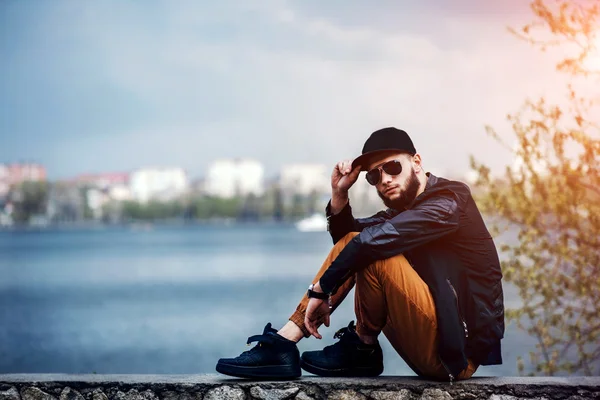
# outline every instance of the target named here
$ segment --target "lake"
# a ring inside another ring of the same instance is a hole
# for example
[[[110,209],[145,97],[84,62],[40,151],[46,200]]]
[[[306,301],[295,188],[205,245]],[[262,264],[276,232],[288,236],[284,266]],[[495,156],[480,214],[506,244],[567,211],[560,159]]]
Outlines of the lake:
[[[247,349],[246,337],[260,333],[268,321],[278,328],[286,322],[333,244],[327,232],[298,232],[292,224],[270,225],[208,225],[80,228],[18,231],[0,231],[0,373],[78,373],[179,374],[213,373],[217,358],[235,356]],[[476,375],[517,375],[516,358],[534,348],[535,341],[513,326],[507,326],[503,347],[504,365],[480,368]],[[350,295],[333,315],[331,328],[322,327],[323,340],[310,339],[299,342],[300,351],[319,349],[334,342],[333,333],[354,318],[353,300]],[[385,375],[414,375],[382,335],[380,339],[384,352]],[[518,305],[518,297],[513,289],[505,287],[505,306]]]

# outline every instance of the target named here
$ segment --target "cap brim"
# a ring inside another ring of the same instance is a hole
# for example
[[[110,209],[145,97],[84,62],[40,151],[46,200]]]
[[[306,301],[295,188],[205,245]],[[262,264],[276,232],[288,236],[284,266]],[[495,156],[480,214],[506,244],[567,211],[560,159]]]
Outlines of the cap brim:
[[[367,171],[368,164],[370,159],[374,156],[387,153],[392,153],[396,152],[401,153],[406,153],[406,150],[396,149],[384,149],[382,150],[378,150],[362,154],[362,155],[353,160],[352,165],[352,170],[360,165],[361,167],[361,171]]]

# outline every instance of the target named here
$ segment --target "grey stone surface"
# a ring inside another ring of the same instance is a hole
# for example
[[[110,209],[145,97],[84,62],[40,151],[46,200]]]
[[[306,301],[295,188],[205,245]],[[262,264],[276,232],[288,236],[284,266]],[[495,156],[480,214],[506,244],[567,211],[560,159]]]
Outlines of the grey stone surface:
[[[20,396],[18,391],[17,390],[14,386],[4,385],[0,385],[0,400],[20,400]]]
[[[107,396],[105,395],[103,391],[99,389],[95,389],[92,393],[92,400],[108,400]]]
[[[453,391],[452,395],[453,399],[458,400],[477,400],[481,398],[483,398],[487,400],[489,395],[485,394],[486,395],[482,394],[478,395],[464,390],[456,390],[458,391]]]
[[[250,393],[252,397],[263,400],[285,400],[291,398],[298,393],[299,389],[298,387],[293,387],[285,389],[264,389],[259,386],[255,386],[250,389]]]
[[[370,394],[370,398],[377,400],[412,400],[415,398],[410,391],[406,389],[403,389],[399,391],[374,391]]]
[[[437,389],[426,389],[424,390],[422,396],[421,394],[420,400],[451,400],[453,399],[451,395],[446,391],[439,389],[435,388]]]
[[[79,392],[74,390],[67,386],[62,391],[59,397],[60,400],[85,400],[84,398]]]
[[[297,400],[314,400],[314,398],[310,396],[305,392],[304,391],[300,391],[295,398]]]
[[[257,385],[257,381],[238,379],[232,379],[216,374],[194,375],[113,375],[91,374],[87,375],[71,374],[0,374],[0,383],[12,384],[21,383],[37,383],[80,382],[101,384],[105,386],[129,384],[191,384],[212,385],[231,384],[249,386]],[[476,377],[471,379],[454,383],[453,387],[468,386],[484,386],[501,387],[509,385],[541,386],[582,387],[598,387],[600,383],[600,377]],[[307,376],[293,382],[306,384],[359,386],[383,386],[391,384],[399,384],[425,388],[436,385],[443,386],[450,386],[446,383],[430,381],[414,377],[394,376],[383,376],[375,378],[328,378]],[[265,381],[265,383],[276,383],[280,387],[290,382]]]
[[[56,400],[55,397],[43,391],[36,387],[31,386],[27,386],[21,390],[21,396],[22,400]]]
[[[359,393],[354,390],[350,390],[346,389],[347,390],[336,390],[329,394],[328,399],[329,400],[366,400],[366,398],[363,394]]]
[[[164,391],[159,397],[164,400],[196,400],[200,398],[202,397],[198,394],[194,395],[192,394],[184,391]]]
[[[453,383],[430,381],[413,377],[402,377],[386,376],[375,378],[329,378],[307,377],[291,381],[258,381],[225,378],[220,375],[113,375],[13,374],[0,376],[0,400],[193,400],[212,399],[279,399],[317,400],[326,399],[359,399],[382,400],[394,399],[417,400],[519,400],[523,399],[532,400],[544,399],[553,400],[600,400],[600,377],[548,378],[477,378]]]
[[[158,396],[148,389],[140,393],[137,389],[132,389],[125,393],[119,390],[114,397],[117,400],[159,400]]]
[[[567,400],[585,400],[600,399],[600,393],[594,393],[596,394],[589,393],[585,393],[587,394],[579,395],[574,395],[568,398]]]
[[[211,390],[205,395],[204,400],[242,400],[246,399],[246,395],[244,391],[240,388],[233,388],[229,386],[225,385],[226,386],[221,386]]]

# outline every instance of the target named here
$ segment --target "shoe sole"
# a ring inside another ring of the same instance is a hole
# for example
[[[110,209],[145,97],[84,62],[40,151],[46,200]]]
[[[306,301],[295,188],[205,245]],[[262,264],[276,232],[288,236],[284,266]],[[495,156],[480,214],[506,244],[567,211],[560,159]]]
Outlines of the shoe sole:
[[[381,375],[384,369],[383,365],[380,367],[375,368],[369,367],[360,367],[337,369],[325,369],[311,364],[301,359],[300,363],[300,367],[304,370],[315,375],[327,377],[375,377]]]
[[[265,379],[281,380],[290,379],[294,379],[300,377],[302,373],[301,369],[298,367],[281,365],[271,366],[240,366],[218,363],[216,367],[217,372],[223,374],[242,378]]]

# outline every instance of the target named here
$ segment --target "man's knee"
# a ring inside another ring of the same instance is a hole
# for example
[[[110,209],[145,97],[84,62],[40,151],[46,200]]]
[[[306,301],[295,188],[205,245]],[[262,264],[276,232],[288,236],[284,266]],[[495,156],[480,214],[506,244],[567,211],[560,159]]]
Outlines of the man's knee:
[[[412,267],[410,263],[406,257],[402,253],[394,256],[384,259],[376,261],[369,266],[369,268],[385,270],[389,270],[389,268],[401,268]]]
[[[370,264],[365,268],[359,271],[357,275],[368,276],[370,281],[374,280],[381,282],[397,276],[400,271],[405,268],[412,268],[411,265],[403,254],[400,254],[386,259],[378,260]]]

